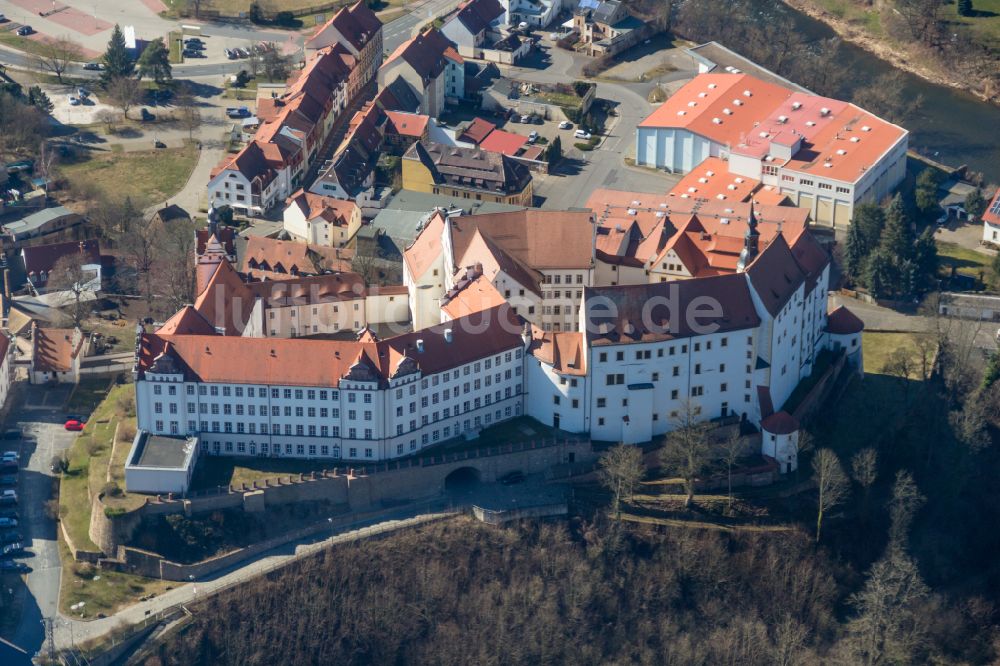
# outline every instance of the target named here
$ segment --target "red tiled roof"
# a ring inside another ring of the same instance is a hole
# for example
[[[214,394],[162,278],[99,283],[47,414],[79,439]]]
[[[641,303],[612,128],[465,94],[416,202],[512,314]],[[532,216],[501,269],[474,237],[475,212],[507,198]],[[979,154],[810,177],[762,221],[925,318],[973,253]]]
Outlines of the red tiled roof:
[[[1000,227],[1000,189],[998,189],[987,208],[982,215],[982,220],[992,226]]]
[[[309,275],[326,271],[350,271],[352,260],[354,254],[352,250],[314,245],[293,241],[285,241],[259,236],[250,236],[243,254],[241,272],[257,277],[265,277],[269,279],[287,279],[297,274]]]
[[[864,322],[843,305],[828,314],[827,326],[826,328],[829,333],[836,335],[845,335],[856,334],[862,332],[864,328]]]
[[[215,234],[218,241],[222,244],[226,254],[232,257],[236,254],[235,246],[236,228],[225,226],[218,226]],[[208,228],[201,228],[196,230],[196,254],[199,256],[204,255],[206,246],[212,234]]]
[[[496,124],[479,117],[475,117],[458,137],[459,141],[467,142],[477,145],[481,142],[492,132],[496,129]]]
[[[586,362],[587,358],[585,343],[582,332],[546,332],[533,325],[530,353],[543,362],[551,366],[555,372],[564,375],[585,376],[587,372]]]
[[[343,200],[316,194],[300,188],[287,199],[288,206],[294,205],[298,207],[307,220],[312,220],[320,218],[336,226],[347,226],[351,218],[357,210],[357,206],[353,201]]]
[[[482,149],[489,151],[501,153],[510,156],[516,155],[521,148],[527,143],[527,138],[522,135],[509,132],[503,130],[495,129],[479,144]]]
[[[83,345],[83,338],[82,334],[74,343],[75,329],[66,329],[35,327],[33,340],[34,354],[32,365],[34,370],[42,372],[69,372],[72,368],[73,360],[81,353]]]
[[[780,435],[787,435],[798,431],[800,427],[799,422],[790,414],[784,411],[780,411],[765,417],[761,422],[762,429],[770,433]]]
[[[44,272],[49,273],[60,260],[67,257],[79,257],[83,264],[101,264],[99,240],[94,239],[80,241],[72,241],[42,245],[23,247],[22,253],[25,269],[28,275],[37,274]]]
[[[192,306],[186,305],[165,322],[156,332],[159,335],[216,335],[216,329]]]
[[[427,130],[427,126],[429,121],[429,116],[421,114],[386,110],[385,113],[389,121],[388,130],[398,135],[413,137],[418,139],[423,138]]]

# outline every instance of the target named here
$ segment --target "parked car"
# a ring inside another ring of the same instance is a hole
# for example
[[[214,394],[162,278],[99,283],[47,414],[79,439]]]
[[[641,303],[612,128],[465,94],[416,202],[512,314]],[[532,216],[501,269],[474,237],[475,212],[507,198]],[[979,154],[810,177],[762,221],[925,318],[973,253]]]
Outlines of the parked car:
[[[77,93],[80,98],[82,99],[86,98],[90,95],[90,91],[87,89],[83,87],[78,87]]]
[[[250,117],[251,113],[248,107],[244,106],[239,107],[229,107],[226,109],[226,113],[229,118],[243,118]]]
[[[5,572],[9,573],[14,572],[21,573],[25,573],[29,571],[29,567],[24,563],[11,560],[2,560],[0,563],[0,572]]]
[[[73,431],[78,432],[83,430],[86,424],[78,419],[70,419],[66,421],[64,426],[67,431]],[[160,143],[158,140],[156,143]]]
[[[204,47],[203,41],[197,37],[191,37],[184,40],[184,44],[187,46]]]
[[[16,34],[19,36],[27,36],[33,34],[34,31],[32,27],[28,25],[25,25],[17,29]]]
[[[24,547],[23,542],[19,541],[9,543],[0,547],[0,557],[10,557],[22,551]]]
[[[0,543],[8,543],[20,541],[23,541],[23,535],[19,532],[12,529],[8,529],[0,533]]]
[[[206,57],[204,53],[200,51],[186,48],[183,52],[183,56],[187,58],[202,58]]]
[[[592,136],[591,133],[581,129],[577,129],[574,135],[577,139],[589,140]]]
[[[250,52],[246,49],[237,47],[233,49],[236,54],[238,58],[247,58],[250,56]]]
[[[503,485],[512,485],[523,482],[526,479],[522,471],[513,471],[500,477],[499,482]]]
[[[18,519],[11,517],[0,517],[0,528],[14,528],[18,526]]]
[[[227,58],[231,60],[235,60],[239,58],[239,54],[233,49],[225,48],[224,52]]]
[[[0,457],[0,461],[7,462],[12,462],[16,463],[19,462],[19,453],[12,450],[10,450],[3,453]]]
[[[22,433],[19,428],[10,428],[5,431],[3,435],[3,439],[8,441],[17,440],[21,438]]]
[[[69,99],[69,104],[72,106],[78,106],[81,104],[81,100],[78,97],[74,96],[70,96]]]
[[[18,500],[16,491],[11,489],[7,489],[3,490],[0,490],[0,504],[4,504],[8,505],[13,504],[17,504]]]
[[[0,22],[6,22],[7,20],[7,19],[4,14],[0,13]]]
[[[538,132],[536,131],[531,131],[528,136],[528,142],[533,144],[538,140],[539,136]]]
[[[102,71],[104,68],[104,64],[97,62],[88,62],[83,65],[83,69],[91,71]]]
[[[570,129],[574,126],[573,125],[570,121],[566,120],[560,122],[558,126],[560,130],[561,129]]]
[[[531,117],[530,115],[521,115],[520,118],[520,122],[526,124],[530,123],[532,122]]]
[[[0,476],[0,486],[13,486],[17,485],[18,481],[18,474],[4,474]]]

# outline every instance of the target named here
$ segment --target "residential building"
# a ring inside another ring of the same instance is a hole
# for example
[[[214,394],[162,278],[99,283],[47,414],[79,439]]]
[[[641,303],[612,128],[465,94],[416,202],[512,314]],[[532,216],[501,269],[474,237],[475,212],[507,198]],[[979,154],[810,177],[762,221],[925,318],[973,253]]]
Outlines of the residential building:
[[[351,244],[361,225],[362,219],[360,208],[352,201],[323,196],[300,189],[289,198],[283,216],[283,227],[292,239],[319,246],[343,248]]]
[[[244,215],[253,216],[262,215],[298,189],[305,174],[345,109],[353,102],[367,78],[357,84],[360,88],[352,92],[348,87],[351,76],[358,76],[358,63],[342,44],[338,43],[313,52],[303,68],[292,77],[281,94],[273,97],[263,97],[258,100],[257,116],[261,121],[252,141],[234,156],[225,160],[213,170],[208,187],[210,205],[228,205]]]
[[[4,406],[9,395],[11,386],[13,379],[13,370],[12,361],[15,353],[16,347],[12,342],[10,337],[6,334],[0,334],[0,410]]]
[[[52,289],[69,290],[75,288],[71,280],[81,279],[80,285],[82,289],[96,293],[102,288],[102,270],[99,240],[94,239],[88,240],[22,247],[21,254],[29,287],[35,295],[45,294]],[[53,288],[50,284],[54,269],[58,270],[61,265],[64,269],[63,274],[55,276],[58,281]]]
[[[421,114],[387,110],[386,114],[388,121],[385,130],[384,138],[386,150],[394,154],[402,155],[414,142],[428,140],[429,126],[434,124],[429,116]]]
[[[998,190],[982,216],[983,226],[983,235],[982,239],[984,243],[1000,246],[1000,190]]]
[[[349,7],[342,8],[338,11],[307,40],[305,45],[307,50],[320,50],[337,45],[346,49],[356,61],[357,65],[351,69],[348,84],[348,97],[353,100],[362,88],[375,78],[383,56],[383,38],[381,22],[365,2],[360,1]]]
[[[502,25],[516,27],[525,22],[531,27],[535,29],[545,28],[558,16],[563,6],[562,0],[499,0],[504,12],[499,21]]]
[[[650,34],[649,26],[641,20],[631,15],[624,4],[618,0],[583,0],[576,9],[573,20],[573,29],[579,34],[581,42],[588,45],[588,54],[592,56],[614,55],[632,46]]]
[[[487,35],[492,29],[494,24],[505,14],[505,10],[498,0],[464,0],[450,16],[446,17],[440,32],[456,46],[459,54],[465,57],[477,58],[477,51],[487,46]]]
[[[38,211],[17,220],[3,223],[4,244],[17,247],[32,244],[34,239],[63,233],[74,229],[84,221],[83,217],[61,206],[57,206]]]
[[[378,72],[378,80],[380,91],[401,79],[419,100],[419,112],[434,117],[441,115],[447,99],[458,100],[464,98],[464,61],[452,43],[440,31],[431,27],[400,45],[384,62]]]
[[[713,156],[725,164],[728,174],[757,181],[787,197],[795,205],[807,209],[818,224],[841,228],[849,224],[858,203],[879,201],[891,192],[904,177],[909,132],[877,117],[852,104],[799,91],[742,73],[707,73],[698,75],[638,125],[636,141],[637,163],[678,173],[688,173]]]
[[[404,154],[402,164],[403,188],[414,191],[525,206],[532,205],[533,198],[532,177],[528,168],[503,154],[474,149],[447,146],[431,142],[417,142]]]
[[[85,339],[79,328],[69,329],[39,327],[36,322],[32,328],[32,353],[29,370],[31,384],[43,384],[48,382],[69,383],[77,383],[79,379],[80,362],[85,353]]]
[[[319,275],[325,272],[350,272],[354,254],[352,250],[312,244],[301,241],[281,240],[260,236],[249,236],[247,240],[240,265],[240,272],[252,280],[284,280],[291,277]]]

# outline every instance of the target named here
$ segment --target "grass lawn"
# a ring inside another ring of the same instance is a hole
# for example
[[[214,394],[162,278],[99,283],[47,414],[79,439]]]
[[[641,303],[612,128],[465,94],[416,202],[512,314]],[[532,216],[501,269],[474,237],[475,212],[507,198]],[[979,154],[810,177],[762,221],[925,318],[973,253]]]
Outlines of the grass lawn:
[[[540,98],[550,103],[567,108],[580,108],[582,99],[573,94],[556,92],[554,91],[547,91],[539,93]]]
[[[973,0],[974,15],[970,17],[960,17],[954,10],[954,5],[949,5],[944,8],[949,20],[955,20],[969,25],[980,40],[985,44],[993,48],[1000,46],[1000,0]]]
[[[382,24],[386,24],[399,18],[408,13],[408,9],[399,8],[381,12],[377,15]]]
[[[352,465],[325,460],[306,460],[282,458],[235,458],[227,456],[203,456],[198,462],[191,485],[192,490],[214,489],[218,486],[248,484],[268,478],[309,473],[314,471],[331,470],[337,466],[342,472]]]
[[[937,248],[940,266],[939,273],[943,276],[949,276],[953,266],[959,274],[977,278],[982,277],[988,288],[994,289],[1000,288],[999,282],[991,267],[993,257],[953,243],[937,242]]]
[[[103,378],[83,378],[74,390],[66,408],[67,412],[83,416],[85,420],[89,420],[89,416],[106,397],[110,388],[111,380],[106,377]]]
[[[903,349],[910,353],[911,361],[915,373],[920,373],[920,352],[916,341],[926,334],[902,333],[864,332],[862,341],[863,347],[863,359],[866,375],[873,374],[884,374],[882,369],[891,354],[898,349]]]
[[[117,198],[131,197],[133,202],[141,209],[158,202],[164,201],[181,190],[189,178],[197,162],[199,153],[196,145],[192,143],[180,148],[171,148],[149,151],[92,154],[90,158],[77,163],[61,165],[60,171],[71,184],[89,183]]]
[[[44,43],[39,41],[30,39],[16,35],[11,32],[0,32],[0,44],[31,54],[39,54],[43,52],[45,47]]]
[[[99,614],[110,615],[122,608],[137,602],[140,596],[160,594],[180,584],[176,582],[148,578],[106,570],[101,570],[88,563],[80,563],[73,560],[65,543],[60,538],[59,543],[60,556],[63,566],[60,587],[60,612],[77,619],[95,619]],[[70,611],[70,607],[80,602],[84,602],[84,608]]]
[[[183,62],[182,47],[183,33],[179,31],[172,31],[168,33],[167,39],[167,43],[169,50],[169,60],[171,64],[178,64]]]
[[[115,446],[112,439],[120,422],[119,437],[123,437],[135,428],[134,407],[129,415],[124,414],[118,400],[128,397],[134,388],[131,384],[117,385],[107,391],[102,402],[93,409],[86,427],[68,451],[68,470],[61,476],[59,496],[60,517],[75,547],[84,550],[98,551],[97,546],[91,541],[88,533],[90,521],[92,495],[100,492],[108,478],[108,469],[114,447],[116,460],[124,461],[124,452],[128,449],[130,442],[121,440]],[[93,401],[100,396],[97,386],[87,385],[81,394],[80,405],[85,399]],[[141,502],[143,497],[125,495],[113,504],[126,508]],[[123,486],[123,472],[113,474],[112,478]]]

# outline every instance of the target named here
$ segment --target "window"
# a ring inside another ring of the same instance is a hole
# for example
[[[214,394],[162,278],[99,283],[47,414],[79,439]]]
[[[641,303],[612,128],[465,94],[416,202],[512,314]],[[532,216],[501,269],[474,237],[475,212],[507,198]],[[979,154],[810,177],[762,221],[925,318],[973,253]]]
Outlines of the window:
[[[606,385],[610,386],[617,385],[624,385],[624,374],[606,374]]]
[[[691,391],[691,396],[694,397],[703,396],[703,387],[699,386],[692,386]]]

